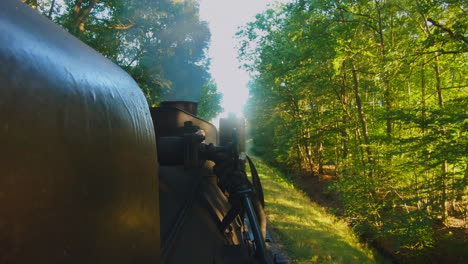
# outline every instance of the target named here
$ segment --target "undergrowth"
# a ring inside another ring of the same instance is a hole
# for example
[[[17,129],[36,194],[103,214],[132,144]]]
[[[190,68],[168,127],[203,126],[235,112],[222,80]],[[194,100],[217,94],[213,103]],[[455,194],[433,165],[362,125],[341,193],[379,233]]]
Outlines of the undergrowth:
[[[262,163],[258,158],[254,160],[257,167],[263,186],[265,197],[265,209],[271,224],[271,228],[278,234],[287,253],[293,262],[298,264],[313,263],[376,263],[374,252],[362,244],[352,230],[346,224],[332,215],[327,213],[324,208],[310,201],[306,194],[301,191],[296,189],[293,185],[284,175]]]

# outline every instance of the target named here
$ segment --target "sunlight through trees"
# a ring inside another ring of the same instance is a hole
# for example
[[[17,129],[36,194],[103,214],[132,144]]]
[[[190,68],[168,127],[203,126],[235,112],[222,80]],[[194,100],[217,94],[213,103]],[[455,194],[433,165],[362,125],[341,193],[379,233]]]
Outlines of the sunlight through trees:
[[[344,207],[344,214],[353,221],[355,229],[372,240],[382,237],[389,238],[397,249],[406,248],[419,249],[433,244],[433,226],[454,218],[467,220],[468,147],[467,118],[468,93],[467,72],[467,30],[466,1],[417,1],[399,0],[347,1],[298,0],[275,10],[271,9],[257,16],[255,21],[245,26],[237,35],[242,44],[239,53],[244,65],[253,75],[247,112],[254,145],[254,152],[280,167],[313,175],[324,174],[324,166],[335,169],[337,178],[331,189],[339,195]]]

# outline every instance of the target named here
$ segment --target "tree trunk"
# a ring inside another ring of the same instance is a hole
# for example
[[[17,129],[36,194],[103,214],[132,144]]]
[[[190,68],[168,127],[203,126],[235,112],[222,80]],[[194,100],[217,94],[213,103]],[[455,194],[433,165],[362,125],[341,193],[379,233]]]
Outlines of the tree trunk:
[[[441,83],[441,72],[439,62],[439,55],[437,54],[435,58],[435,64],[434,68],[436,76],[436,87],[438,98],[438,103],[441,108],[444,105],[442,92]]]
[[[369,163],[373,163],[372,154],[368,132],[367,123],[366,118],[364,113],[359,90],[359,83],[358,79],[357,72],[353,65],[352,73],[353,75],[353,85],[356,102],[358,113],[359,119],[361,124],[362,134],[364,141],[365,146],[365,150],[367,154],[367,158]]]
[[[317,154],[318,172],[320,174],[324,174],[323,167],[323,146],[322,142],[319,142],[317,148]]]
[[[381,61],[381,71],[384,87],[384,97],[387,115],[386,120],[386,134],[389,141],[392,137],[392,121],[390,115],[393,106],[392,97],[392,93],[388,75],[385,69],[386,59],[387,61],[386,54],[386,47],[384,38],[382,21],[381,10],[381,6],[379,6],[378,1],[374,0],[374,5],[376,9],[377,13],[378,30]]]
[[[447,179],[448,165],[448,161],[444,160],[441,167],[441,182],[440,182],[442,190],[441,191],[441,199],[442,221],[445,222],[447,218],[447,208],[446,204],[447,198]],[[441,84],[441,72],[439,62],[439,58],[438,53],[435,58],[435,64],[434,68],[436,76],[436,87],[438,98],[438,103],[440,107],[444,106],[442,91]]]
[[[422,108],[421,112],[422,124],[422,132],[423,136],[425,133],[426,125],[425,121],[426,123],[426,79],[424,65],[422,65],[421,72],[421,102]]]
[[[448,164],[447,160],[444,160],[442,164],[441,186],[442,190],[441,197],[441,202],[442,218],[442,222],[445,222],[447,218],[447,208],[446,204],[447,198],[447,176]]]
[[[88,17],[94,7],[99,0],[76,0],[75,3],[73,10],[73,19],[72,26],[71,30],[77,33],[80,32],[84,32],[85,28],[84,23]],[[84,5],[85,1],[88,5]]]
[[[48,15],[47,17],[51,20],[52,20],[52,16],[56,0],[52,0]]]

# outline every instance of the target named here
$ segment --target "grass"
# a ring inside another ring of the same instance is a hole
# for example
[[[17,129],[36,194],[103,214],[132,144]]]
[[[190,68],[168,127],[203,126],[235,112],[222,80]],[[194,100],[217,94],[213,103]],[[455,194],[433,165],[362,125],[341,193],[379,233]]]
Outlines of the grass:
[[[258,159],[253,160],[257,167],[263,186],[265,198],[265,209],[274,232],[280,237],[280,242],[293,262],[298,264],[313,263],[376,263],[373,252],[358,241],[358,239],[351,229],[344,223],[332,215],[327,213],[324,208],[310,201],[306,194],[296,188],[277,171],[269,167],[263,163]]]

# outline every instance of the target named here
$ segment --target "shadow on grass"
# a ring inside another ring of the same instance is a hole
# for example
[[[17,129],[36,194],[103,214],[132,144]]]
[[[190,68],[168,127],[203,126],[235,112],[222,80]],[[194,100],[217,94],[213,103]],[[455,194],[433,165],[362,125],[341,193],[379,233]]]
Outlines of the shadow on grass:
[[[275,221],[274,226],[275,230],[281,238],[283,244],[292,258],[299,263],[374,263],[373,256],[366,252],[360,247],[355,245],[347,239],[334,233],[333,227],[321,225],[313,226],[287,222],[281,222]],[[293,248],[292,251],[287,249]]]
[[[265,208],[274,230],[281,237],[281,242],[284,246],[290,257],[298,264],[307,263],[376,263],[371,250],[360,244],[351,229],[344,223],[338,220],[333,216],[326,213],[325,210],[316,204],[312,203],[302,191],[296,190],[288,180],[283,178],[275,171],[263,164],[258,159],[255,164],[259,164],[258,168],[264,189],[266,205]]]

